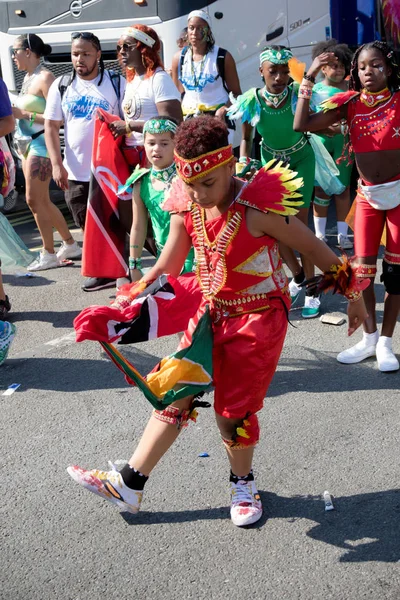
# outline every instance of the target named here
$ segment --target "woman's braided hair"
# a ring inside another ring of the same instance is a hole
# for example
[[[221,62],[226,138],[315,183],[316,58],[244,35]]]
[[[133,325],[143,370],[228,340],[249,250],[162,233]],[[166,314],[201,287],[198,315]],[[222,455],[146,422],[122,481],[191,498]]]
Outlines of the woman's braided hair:
[[[383,56],[387,66],[390,67],[392,72],[388,78],[387,85],[391,91],[395,91],[399,88],[400,82],[400,70],[395,58],[395,52],[385,42],[377,40],[366,44],[359,47],[354,54],[350,70],[350,79],[349,86],[351,90],[360,91],[362,88],[358,73],[358,60],[362,51],[372,49],[376,49],[380,51]]]

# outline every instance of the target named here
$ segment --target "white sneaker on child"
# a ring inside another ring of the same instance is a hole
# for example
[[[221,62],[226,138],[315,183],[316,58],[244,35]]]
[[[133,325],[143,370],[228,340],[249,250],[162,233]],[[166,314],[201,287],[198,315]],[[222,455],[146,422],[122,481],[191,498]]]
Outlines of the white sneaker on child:
[[[289,283],[288,287],[292,305],[293,306],[298,299],[299,295],[302,290],[302,288],[295,282],[294,277]]]
[[[262,515],[262,505],[260,497],[256,488],[254,480],[252,481],[241,480],[239,479],[237,483],[230,482],[231,490],[231,506],[230,513],[233,524],[240,527],[252,524],[258,521]]]
[[[63,240],[60,247],[57,252],[57,256],[60,261],[67,259],[80,259],[82,255],[82,251],[77,242],[75,240],[72,244],[68,244]]]
[[[38,271],[51,269],[60,267],[62,266],[60,261],[55,253],[49,253],[47,250],[43,249],[38,258],[31,263],[27,268],[28,271]]]
[[[375,356],[377,343],[379,338],[379,332],[377,331],[371,334],[364,332],[362,340],[350,348],[338,354],[337,357],[338,362],[345,364],[354,364],[362,361],[369,357]]]
[[[135,514],[139,512],[143,494],[143,490],[134,490],[127,487],[124,482],[120,473],[114,465],[111,471],[91,470],[86,470],[78,466],[69,466],[67,471],[74,481],[90,491],[117,505],[120,509]]]
[[[353,244],[349,237],[341,234],[338,234],[337,238],[338,244],[337,244],[339,248],[344,249],[351,249],[353,248]]]
[[[381,372],[390,372],[399,370],[399,362],[393,352],[392,347],[392,338],[384,336],[380,336],[376,346],[376,358],[377,356],[378,367]]]

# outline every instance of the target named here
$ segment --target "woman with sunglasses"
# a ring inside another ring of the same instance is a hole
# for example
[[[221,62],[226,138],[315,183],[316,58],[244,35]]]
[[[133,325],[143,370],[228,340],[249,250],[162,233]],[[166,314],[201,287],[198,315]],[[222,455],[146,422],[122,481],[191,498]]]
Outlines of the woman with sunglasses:
[[[149,119],[158,115],[175,120],[180,124],[182,117],[180,94],[169,74],[165,71],[160,56],[161,45],[157,34],[152,28],[138,24],[125,30],[121,36],[117,46],[118,57],[122,67],[126,74],[127,84],[124,98],[122,104],[125,120],[116,121],[109,125],[115,139],[121,136],[125,136],[125,143],[122,149],[128,163],[132,168],[139,164],[143,166],[147,162],[144,150],[143,125]],[[119,214],[122,225],[126,231],[130,231],[132,221],[131,202],[119,202]]]
[[[13,56],[17,69],[26,72],[18,99],[13,109],[13,115],[18,121],[14,139],[17,150],[21,158],[26,187],[26,201],[34,217],[42,239],[43,249],[38,258],[27,269],[33,271],[45,270],[61,266],[63,259],[81,257],[81,250],[72,237],[62,213],[50,200],[49,187],[52,171],[44,134],[44,112],[49,89],[55,79],[52,73],[44,68],[41,62],[41,57],[51,54],[51,46],[44,43],[40,37],[34,34],[23,34],[15,39],[13,47]],[[53,227],[58,231],[63,241],[60,249],[56,255],[54,248]]]

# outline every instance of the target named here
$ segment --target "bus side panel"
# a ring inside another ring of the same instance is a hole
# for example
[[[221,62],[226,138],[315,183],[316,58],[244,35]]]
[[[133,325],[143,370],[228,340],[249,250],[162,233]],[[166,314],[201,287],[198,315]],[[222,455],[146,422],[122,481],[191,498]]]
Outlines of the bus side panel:
[[[311,51],[314,44],[332,37],[331,25],[330,8],[329,0],[311,0],[300,2],[297,0],[288,0],[288,34],[290,46],[295,56],[309,66],[311,62]]]
[[[243,92],[252,87],[262,85],[259,72],[259,55],[262,49],[268,44],[278,44],[287,45],[287,21],[286,0],[278,3],[268,2],[264,0],[253,0],[248,3],[248,7],[244,5],[242,0],[219,0],[208,7],[211,18],[213,33],[218,45],[223,47],[230,51],[236,62],[242,90]],[[219,19],[214,15],[221,12],[224,16]]]

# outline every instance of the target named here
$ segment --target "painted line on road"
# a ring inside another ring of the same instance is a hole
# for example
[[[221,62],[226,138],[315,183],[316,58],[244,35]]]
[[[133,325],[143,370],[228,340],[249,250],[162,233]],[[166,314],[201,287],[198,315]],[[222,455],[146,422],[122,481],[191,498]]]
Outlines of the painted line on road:
[[[17,354],[10,357],[11,359],[32,358],[41,354],[45,354],[55,349],[68,346],[75,343],[75,331],[71,331],[71,332],[62,336],[49,341],[39,345],[31,349]]]

